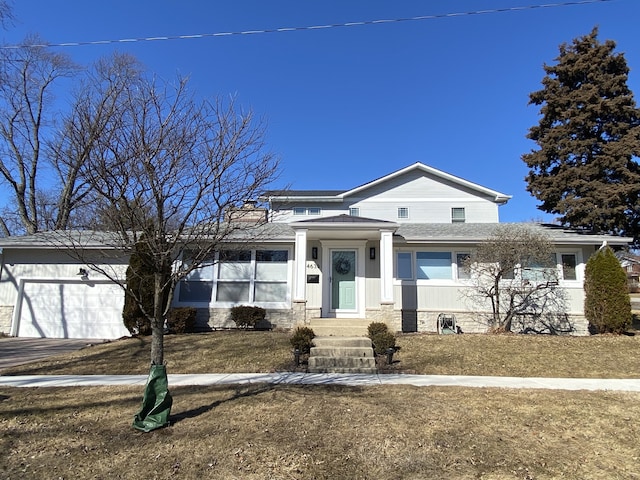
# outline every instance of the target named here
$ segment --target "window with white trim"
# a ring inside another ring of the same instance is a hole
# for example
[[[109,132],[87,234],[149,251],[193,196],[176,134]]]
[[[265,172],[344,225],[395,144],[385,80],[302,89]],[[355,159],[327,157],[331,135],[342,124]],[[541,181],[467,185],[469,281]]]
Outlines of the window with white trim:
[[[557,261],[560,266],[560,270],[563,280],[569,281],[573,281],[577,280],[577,255],[574,253],[560,253],[556,254]]]
[[[465,223],[465,208],[463,207],[453,207],[455,208],[451,208],[451,218],[452,223]]]
[[[179,285],[178,299],[179,303],[207,303],[216,302],[226,304],[263,304],[288,302],[289,296],[289,251],[285,249],[265,249],[263,250],[234,250],[222,251],[217,254],[217,261],[194,270]]]
[[[417,279],[425,279],[429,280],[442,279],[452,279],[452,257],[451,252],[434,252],[428,251],[426,252],[416,252],[416,273]]]
[[[291,210],[293,210],[293,215],[296,216],[307,216],[305,215],[314,216],[319,216],[321,213],[321,208],[319,207],[295,207]]]
[[[456,276],[458,280],[466,280],[471,278],[469,265],[470,253],[466,252],[456,252]]]
[[[408,207],[398,207],[397,214],[397,218],[400,219],[408,219],[409,217],[409,211]]]
[[[398,252],[396,258],[397,258],[396,265],[396,278],[403,280],[413,280],[412,256],[412,252]]]
[[[351,216],[358,217],[360,216],[360,211],[358,207],[350,207],[349,211],[349,215]]]

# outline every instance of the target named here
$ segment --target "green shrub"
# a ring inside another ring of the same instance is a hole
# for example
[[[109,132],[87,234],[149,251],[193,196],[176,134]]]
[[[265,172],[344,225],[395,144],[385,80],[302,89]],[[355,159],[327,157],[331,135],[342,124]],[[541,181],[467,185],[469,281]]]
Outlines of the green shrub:
[[[383,322],[373,322],[368,325],[368,337],[371,339],[378,334],[383,333],[385,333],[389,331],[387,324]]]
[[[126,292],[123,309],[123,323],[132,335],[151,335],[151,322],[149,317],[153,317],[154,309],[154,294],[155,284],[153,264],[153,260],[149,253],[148,245],[143,241],[139,241],[129,259],[129,265],[126,272]],[[168,298],[168,288],[164,293],[163,305],[165,305]],[[141,305],[148,314],[145,315]],[[169,274],[168,270],[165,275]]]
[[[265,319],[266,315],[266,310],[263,308],[255,306],[236,306],[231,309],[231,318],[235,323],[238,328],[255,328],[259,323]]]
[[[388,349],[391,348],[396,349],[396,338],[394,334],[390,332],[387,324],[383,322],[371,322],[368,327],[368,336],[372,341],[375,353],[380,355],[385,354]]]
[[[178,307],[170,309],[167,321],[167,325],[170,332],[178,334],[190,333],[194,332],[194,329],[196,321],[197,309],[193,307]]]
[[[396,349],[396,339],[395,335],[391,331],[377,333],[371,340],[373,344],[374,350],[376,354],[381,355],[386,354],[388,349],[391,348]]]
[[[590,257],[587,263],[585,273],[585,300],[584,304],[585,316],[593,330],[597,333],[622,333],[630,326],[632,318],[630,299],[627,288],[627,281],[626,274],[612,251],[609,247],[605,247]]]
[[[307,327],[297,327],[294,331],[290,341],[291,344],[294,349],[298,349],[302,353],[310,353],[310,350],[313,345],[312,341],[315,336],[315,334],[311,328]]]

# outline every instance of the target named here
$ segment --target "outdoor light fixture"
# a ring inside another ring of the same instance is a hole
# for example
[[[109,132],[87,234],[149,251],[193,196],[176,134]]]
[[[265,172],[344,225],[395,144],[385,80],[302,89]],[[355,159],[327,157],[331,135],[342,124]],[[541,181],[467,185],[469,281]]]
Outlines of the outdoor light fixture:
[[[77,275],[83,277],[88,277],[88,270],[84,268],[80,267],[82,268],[79,268],[79,273],[78,271]]]
[[[376,258],[376,252],[375,247],[371,247],[369,252],[370,254],[369,256],[371,260],[372,260]]]
[[[312,247],[311,252],[312,259],[314,259],[314,260],[318,258],[318,248],[316,247]]]

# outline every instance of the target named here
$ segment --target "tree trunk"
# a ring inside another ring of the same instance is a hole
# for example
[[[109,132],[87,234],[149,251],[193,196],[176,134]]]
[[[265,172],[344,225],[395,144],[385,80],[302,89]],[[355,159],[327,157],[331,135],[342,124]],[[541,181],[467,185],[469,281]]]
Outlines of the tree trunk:
[[[164,319],[163,315],[164,307],[163,283],[164,277],[162,273],[155,273],[154,278],[154,305],[153,320],[151,326],[152,331],[151,354],[151,365],[164,365]]]

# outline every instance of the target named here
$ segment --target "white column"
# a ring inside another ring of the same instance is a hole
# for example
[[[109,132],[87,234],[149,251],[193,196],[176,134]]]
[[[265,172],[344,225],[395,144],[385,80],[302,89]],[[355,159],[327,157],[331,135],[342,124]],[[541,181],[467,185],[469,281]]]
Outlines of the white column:
[[[295,282],[293,296],[293,301],[306,301],[306,270],[307,234],[307,230],[295,230]]]
[[[380,258],[380,273],[381,289],[380,287],[381,297],[380,302],[384,304],[390,304],[394,303],[393,290],[393,231],[381,231],[379,252]]]

